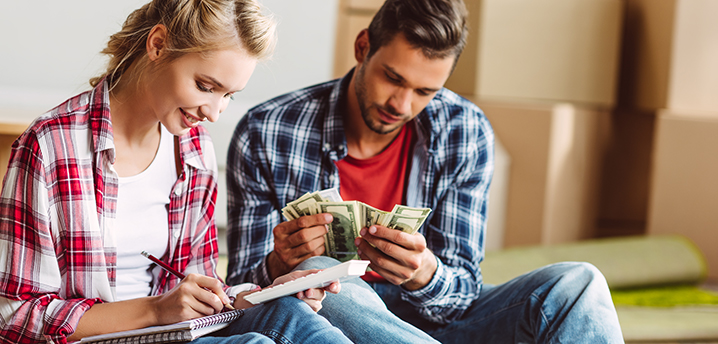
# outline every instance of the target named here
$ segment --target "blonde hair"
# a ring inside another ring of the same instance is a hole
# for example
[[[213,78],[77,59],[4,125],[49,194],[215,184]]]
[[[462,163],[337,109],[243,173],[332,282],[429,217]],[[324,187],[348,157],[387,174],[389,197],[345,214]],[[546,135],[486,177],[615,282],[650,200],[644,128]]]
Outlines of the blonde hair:
[[[129,15],[120,31],[111,36],[106,48],[101,53],[111,56],[106,71],[103,75],[90,79],[90,83],[94,88],[104,77],[108,78],[110,88],[114,87],[131,65],[137,63],[135,70],[141,73],[149,61],[146,50],[146,42],[149,34],[154,26],[161,24],[166,27],[168,36],[163,48],[166,50],[165,63],[188,53],[204,53],[239,46],[243,47],[251,56],[260,60],[268,58],[273,51],[276,43],[276,23],[271,15],[262,14],[263,7],[255,0],[153,0]]]

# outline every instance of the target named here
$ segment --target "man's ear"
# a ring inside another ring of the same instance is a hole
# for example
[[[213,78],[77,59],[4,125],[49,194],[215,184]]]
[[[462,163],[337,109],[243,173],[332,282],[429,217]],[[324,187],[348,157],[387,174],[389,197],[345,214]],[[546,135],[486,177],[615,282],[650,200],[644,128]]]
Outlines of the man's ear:
[[[364,63],[370,49],[368,29],[363,29],[357,36],[354,46],[355,52],[354,51],[356,61],[360,64]]]
[[[155,61],[159,59],[162,54],[166,44],[167,38],[167,30],[165,26],[161,24],[156,24],[151,30],[148,36],[146,44],[146,48],[148,57],[151,61]]]

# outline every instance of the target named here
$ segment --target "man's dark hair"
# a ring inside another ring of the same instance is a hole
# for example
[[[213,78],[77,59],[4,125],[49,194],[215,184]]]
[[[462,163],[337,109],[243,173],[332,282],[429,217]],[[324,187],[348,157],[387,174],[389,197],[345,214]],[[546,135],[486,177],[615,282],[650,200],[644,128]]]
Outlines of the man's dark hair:
[[[465,45],[468,32],[467,25],[467,19],[468,13],[462,0],[387,0],[374,17],[368,28],[370,48],[367,58],[371,57],[379,48],[387,44],[399,33],[403,33],[410,45],[421,49],[426,58],[442,58],[453,55],[457,60]]]

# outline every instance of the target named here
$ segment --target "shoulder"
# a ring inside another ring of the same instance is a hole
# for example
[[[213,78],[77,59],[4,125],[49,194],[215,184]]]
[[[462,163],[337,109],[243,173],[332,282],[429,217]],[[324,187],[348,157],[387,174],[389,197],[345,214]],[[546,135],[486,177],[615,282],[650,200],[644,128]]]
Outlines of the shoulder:
[[[77,129],[86,129],[88,125],[91,107],[91,93],[87,91],[71,98],[54,108],[36,118],[27,130],[38,133],[45,133],[53,131],[57,131]]]
[[[481,109],[475,104],[463,97],[447,89],[442,88],[427,106],[422,115],[422,125],[434,135],[460,137],[465,140],[474,137],[487,139],[493,142],[493,131],[489,122]]]
[[[36,118],[29,126],[24,133],[19,136],[15,143],[15,147],[21,147],[28,144],[38,144],[46,148],[54,147],[60,149],[69,145],[87,145],[91,139],[90,130],[91,130],[90,119],[93,108],[91,105],[91,92],[87,91],[71,98],[54,108]]]

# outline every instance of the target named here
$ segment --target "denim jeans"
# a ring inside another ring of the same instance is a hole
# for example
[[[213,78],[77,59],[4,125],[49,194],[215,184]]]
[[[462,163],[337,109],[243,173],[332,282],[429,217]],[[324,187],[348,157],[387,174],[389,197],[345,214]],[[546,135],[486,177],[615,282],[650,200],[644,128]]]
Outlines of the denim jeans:
[[[438,343],[431,336],[402,320],[388,310],[382,300],[368,284],[358,277],[341,281],[341,291],[337,294],[327,293],[326,299],[322,302],[323,308],[318,312],[335,326],[343,331],[345,335],[355,343],[367,343],[371,344],[384,343],[405,343],[409,344],[432,343]],[[339,263],[336,259],[320,256],[310,258],[301,263],[296,269],[300,270],[328,268]]]
[[[222,330],[204,337],[192,341],[193,344],[230,344],[289,343],[352,343],[349,339],[343,335],[341,331],[332,325],[324,318],[318,315],[304,302],[293,296],[286,296],[273,301],[246,309],[244,315]]]
[[[587,263],[566,262],[550,265],[525,274],[501,285],[483,285],[479,298],[466,310],[462,318],[445,325],[437,324],[420,317],[414,307],[400,298],[401,287],[386,283],[372,283],[373,287],[386,303],[389,309],[401,318],[424,330],[443,343],[623,343],[621,329],[605,278],[594,266]]]

